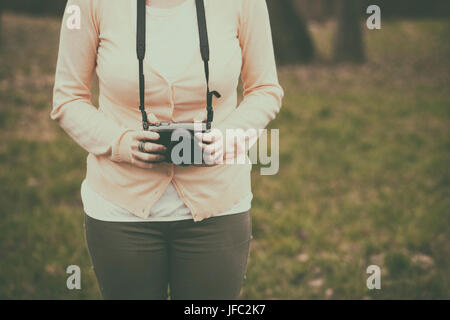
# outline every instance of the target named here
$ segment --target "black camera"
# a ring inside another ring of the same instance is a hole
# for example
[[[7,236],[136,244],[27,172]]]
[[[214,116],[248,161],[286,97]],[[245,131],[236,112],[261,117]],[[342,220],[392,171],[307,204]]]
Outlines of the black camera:
[[[210,131],[205,122],[199,123],[182,122],[174,123],[164,122],[150,125],[148,125],[148,131],[157,132],[160,136],[158,140],[152,142],[163,145],[168,149],[164,154],[165,156],[165,162],[172,163],[177,165],[186,166],[196,164],[198,165],[205,164],[204,156],[208,156],[199,145],[201,141],[194,135],[197,133],[205,133]]]

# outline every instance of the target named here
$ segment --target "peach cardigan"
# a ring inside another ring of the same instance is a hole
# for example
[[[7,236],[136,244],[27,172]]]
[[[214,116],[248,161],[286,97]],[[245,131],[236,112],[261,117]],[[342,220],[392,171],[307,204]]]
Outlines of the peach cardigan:
[[[80,28],[74,28],[73,20],[74,11],[66,10],[62,23],[54,89],[53,106],[50,116],[81,146],[88,151],[86,180],[92,188],[106,199],[140,217],[147,217],[150,209],[163,193],[168,185],[172,181],[180,196],[191,211],[194,221],[200,221],[230,208],[242,198],[251,192],[251,164],[223,164],[207,167],[195,166],[181,167],[166,163],[159,164],[150,169],[142,169],[131,165],[123,160],[128,156],[121,143],[122,135],[131,130],[141,130],[138,88],[138,64],[136,56],[136,0],[69,0],[66,7],[79,6],[81,19]],[[213,107],[215,112],[213,126],[222,130],[228,128],[257,129],[264,128],[279,112],[284,93],[278,81],[274,56],[269,18],[265,0],[205,0],[205,6],[210,48],[210,88],[221,93],[222,97],[214,100]],[[189,67],[173,81],[168,81],[144,60],[144,71],[146,79],[146,109],[151,112],[161,121],[192,121],[204,115],[206,85],[203,66],[200,53],[192,57]],[[98,74],[100,91],[98,109],[92,105],[90,89],[94,71]],[[237,107],[237,85],[241,73],[244,89],[244,98]],[[194,37],[190,43],[199,48],[198,37]],[[149,43],[147,53],[152,49]],[[178,54],[183,55],[183,47]]]

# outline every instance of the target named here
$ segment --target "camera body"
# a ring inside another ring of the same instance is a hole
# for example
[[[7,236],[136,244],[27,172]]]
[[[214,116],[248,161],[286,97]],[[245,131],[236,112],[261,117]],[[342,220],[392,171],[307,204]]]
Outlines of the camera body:
[[[204,153],[203,149],[199,146],[200,140],[195,135],[195,133],[205,133],[210,131],[205,122],[199,122],[195,123],[189,122],[163,122],[155,124],[149,124],[147,131],[157,132],[160,136],[158,140],[151,142],[163,145],[167,148],[165,154],[165,162],[183,166],[187,166],[195,164],[200,165],[205,164]]]

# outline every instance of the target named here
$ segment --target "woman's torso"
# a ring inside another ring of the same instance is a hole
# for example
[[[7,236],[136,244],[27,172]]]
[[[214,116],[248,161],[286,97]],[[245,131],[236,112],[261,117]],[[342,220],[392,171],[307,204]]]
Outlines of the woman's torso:
[[[169,97],[169,106],[164,99],[159,100],[155,93],[156,89],[152,90],[156,81],[164,80],[171,86],[182,85],[183,81],[190,77],[198,76],[201,84],[205,82],[202,69],[202,65],[198,65],[199,55],[199,42],[192,40],[198,38],[198,29],[196,15],[195,0],[184,0],[174,7],[168,8],[163,8],[147,6],[146,19],[146,41],[147,51],[144,72],[147,76],[146,81],[147,97],[150,107],[147,111],[156,112],[160,119],[165,114],[167,121],[169,112],[173,112],[174,117],[183,117],[183,110],[176,102],[175,96]],[[112,221],[169,221],[185,219],[193,219],[190,210],[182,201],[172,183],[168,185],[167,189],[151,210],[150,216],[145,219],[133,215],[126,210],[117,206],[100,196],[87,184],[83,181],[82,197],[86,213],[99,220]],[[97,71],[100,79],[103,75],[102,87],[103,93],[107,92],[111,100],[122,101],[125,105],[136,98],[125,90],[129,83],[133,83],[132,75],[123,64],[127,60],[123,59],[118,63],[112,63],[113,59],[119,60],[116,55],[128,53],[129,49],[115,44],[113,32],[120,32],[115,29],[109,31],[109,23],[103,22],[102,33],[97,62],[98,62]],[[252,197],[251,193],[243,196],[241,201],[228,210],[215,214],[222,215],[242,212],[250,209]],[[193,65],[197,65],[201,70],[190,70]],[[124,83],[115,89],[111,88],[119,82]],[[186,106],[192,97],[184,99]],[[156,75],[157,79],[151,80]],[[133,95],[136,90],[131,90]]]

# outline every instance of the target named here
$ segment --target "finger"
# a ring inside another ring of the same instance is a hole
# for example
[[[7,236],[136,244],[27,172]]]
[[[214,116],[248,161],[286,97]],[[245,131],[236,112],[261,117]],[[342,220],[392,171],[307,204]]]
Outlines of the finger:
[[[132,165],[133,165],[140,168],[147,169],[153,168],[153,164],[151,163],[144,162],[138,159],[136,159],[132,154],[132,162],[131,160]]]
[[[211,155],[211,159],[212,163],[217,164],[221,164],[223,161],[223,152],[219,151],[219,152],[214,153],[216,154]]]
[[[219,139],[214,136],[207,133],[196,133],[195,135],[198,140],[203,142],[204,143],[208,143],[208,144],[216,141],[219,140]]]
[[[197,132],[195,135],[197,138],[198,139],[205,142],[212,142],[217,141],[222,139],[222,135],[220,131],[217,129],[212,129],[212,131],[204,133]]]
[[[161,154],[157,154],[147,153],[138,152],[134,154],[134,156],[135,158],[141,161],[151,163],[155,163],[162,162],[165,158],[165,156]]]
[[[144,162],[153,163],[157,163],[161,162],[165,160],[165,155],[161,154],[151,153],[143,153],[139,152],[134,156],[138,159]]]
[[[223,148],[223,141],[221,140],[211,142],[199,141],[198,144],[202,149],[209,148],[211,149],[216,148]]]
[[[213,154],[223,149],[222,146],[223,145],[219,142],[217,143],[207,144],[203,144],[200,146],[203,150],[206,153]]]
[[[218,164],[222,164],[224,160],[224,156],[223,152],[221,152],[217,154],[215,160],[216,163]]]
[[[143,149],[148,153],[163,153],[167,151],[167,148],[163,145],[162,144],[150,143],[146,142],[148,143],[144,143],[144,145]]]
[[[223,163],[223,153],[221,152],[217,152],[216,154],[212,155],[205,155],[204,160],[205,160],[205,164],[210,165],[214,165]]]
[[[144,147],[143,147],[145,151],[144,153],[164,153],[167,151],[167,147],[163,146],[165,145],[155,143],[151,143],[147,142],[148,143],[144,143]],[[135,140],[131,145],[131,149],[136,152],[141,152],[143,151],[139,150],[139,144],[143,141]]]
[[[142,140],[157,140],[161,137],[160,136],[157,132],[149,131],[140,131],[135,134],[134,138],[139,141]]]

